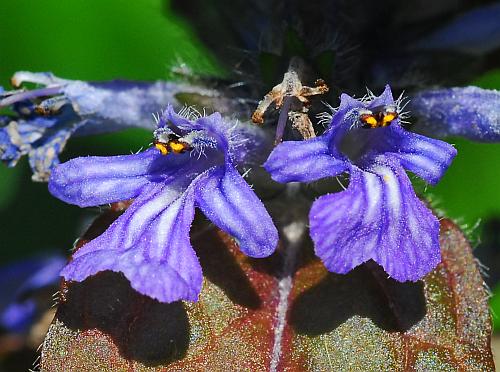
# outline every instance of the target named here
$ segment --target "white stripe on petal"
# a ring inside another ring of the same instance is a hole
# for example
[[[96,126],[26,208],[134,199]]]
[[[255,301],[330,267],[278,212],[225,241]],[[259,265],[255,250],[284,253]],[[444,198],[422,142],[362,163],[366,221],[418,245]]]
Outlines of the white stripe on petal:
[[[379,175],[384,183],[386,191],[387,204],[392,212],[392,217],[396,218],[399,217],[400,211],[401,201],[401,197],[400,186],[398,180],[398,176],[390,167],[379,165],[372,167],[372,169],[375,173]]]
[[[315,244],[316,253],[322,258],[327,268],[334,272],[345,273],[367,260],[372,259],[381,264],[389,275],[399,281],[417,280],[434,268],[440,259],[438,238],[439,224],[437,220],[415,194],[407,175],[395,159],[380,158],[378,163],[366,171],[354,169],[351,174],[351,181],[346,191],[321,197],[312,205],[310,217],[311,235]]]
[[[382,198],[383,188],[381,184],[378,176],[372,173],[364,172],[363,175],[365,183],[366,196],[367,200],[367,208],[365,212],[365,222],[374,222],[379,217],[380,211],[380,203],[382,202]]]

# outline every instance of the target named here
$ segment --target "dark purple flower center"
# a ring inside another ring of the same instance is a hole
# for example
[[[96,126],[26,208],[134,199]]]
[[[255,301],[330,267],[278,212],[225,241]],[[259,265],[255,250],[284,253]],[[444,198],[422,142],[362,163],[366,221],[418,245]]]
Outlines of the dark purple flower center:
[[[360,126],[356,126],[345,132],[340,139],[337,139],[338,147],[341,153],[349,159],[351,163],[361,167],[377,152],[376,149],[381,147],[379,146],[385,142],[386,142],[386,136],[390,135],[390,128],[387,126],[367,129]]]

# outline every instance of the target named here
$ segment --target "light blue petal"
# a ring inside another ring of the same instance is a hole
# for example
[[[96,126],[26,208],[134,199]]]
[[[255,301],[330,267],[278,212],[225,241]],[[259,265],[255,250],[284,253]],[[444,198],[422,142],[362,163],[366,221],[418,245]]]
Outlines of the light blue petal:
[[[0,159],[9,166],[14,166],[23,155],[28,155],[31,167],[33,171],[33,180],[38,181],[47,181],[51,168],[59,163],[58,155],[64,147],[68,139],[82,124],[74,113],[64,110],[55,117],[34,116],[25,119],[21,118],[14,119],[10,118],[8,122],[4,127],[0,128]]]

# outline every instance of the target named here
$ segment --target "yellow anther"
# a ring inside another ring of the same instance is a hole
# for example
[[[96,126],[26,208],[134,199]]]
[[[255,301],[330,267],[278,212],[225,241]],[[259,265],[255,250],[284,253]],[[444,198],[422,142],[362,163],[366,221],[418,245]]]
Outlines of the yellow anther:
[[[392,113],[384,115],[384,116],[382,120],[382,125],[385,126],[389,125],[396,117],[396,115]]]
[[[364,120],[366,124],[368,124],[373,127],[377,126],[377,121],[375,117],[371,116],[367,116]]]
[[[169,144],[170,147],[173,152],[177,154],[182,153],[187,148],[186,144],[179,142],[170,141]]]
[[[160,151],[162,155],[167,155],[169,151],[168,152],[168,148],[166,144],[159,142],[154,144],[156,149],[157,148]]]

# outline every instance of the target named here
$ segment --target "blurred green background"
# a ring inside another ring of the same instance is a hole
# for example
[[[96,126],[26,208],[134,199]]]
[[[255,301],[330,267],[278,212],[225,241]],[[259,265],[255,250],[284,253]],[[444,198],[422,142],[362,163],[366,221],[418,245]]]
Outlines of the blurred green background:
[[[0,85],[8,88],[10,76],[17,70],[50,71],[61,77],[85,80],[105,80],[117,78],[140,80],[167,79],[171,67],[182,61],[188,64],[194,71],[209,73],[219,71],[215,61],[196,38],[192,30],[186,23],[170,14],[161,0],[124,1],[112,0],[33,1],[21,0],[17,1],[0,1]],[[66,205],[48,194],[46,184],[30,183],[30,172],[26,158],[16,167],[11,170],[0,164],[0,228],[2,232],[0,262],[4,262],[40,249],[62,249],[67,252],[89,215],[95,214],[97,210],[82,211],[75,207]],[[151,142],[151,133],[137,129],[118,134],[72,139],[62,157],[63,160],[81,154],[116,154],[136,151]]]
[[[8,88],[10,76],[17,70],[51,71],[60,77],[87,80],[104,80],[118,78],[141,80],[168,79],[171,66],[184,62],[196,72],[213,73],[221,71],[210,52],[203,47],[188,23],[172,14],[161,0],[120,1],[116,0],[28,1],[24,0],[8,1],[0,1],[0,85]],[[81,210],[77,207],[65,205],[48,194],[46,184],[32,183],[26,158],[13,170],[0,165],[0,264],[43,249],[59,249],[67,253],[72,243],[97,209]],[[470,227],[475,225],[478,220],[486,221],[493,217],[500,217],[500,144],[478,144],[456,139],[452,141],[458,149],[458,156],[442,181],[437,187],[427,189],[428,194],[448,216]],[[150,134],[140,130],[132,130],[124,133],[76,139],[72,139],[63,156],[63,160],[79,154],[115,154],[135,151],[150,142]],[[477,78],[474,83],[484,87],[500,89],[500,69]],[[496,312],[500,315],[500,295],[492,301],[498,304]],[[477,233],[481,236],[481,224]],[[491,262],[483,262],[487,267]]]

